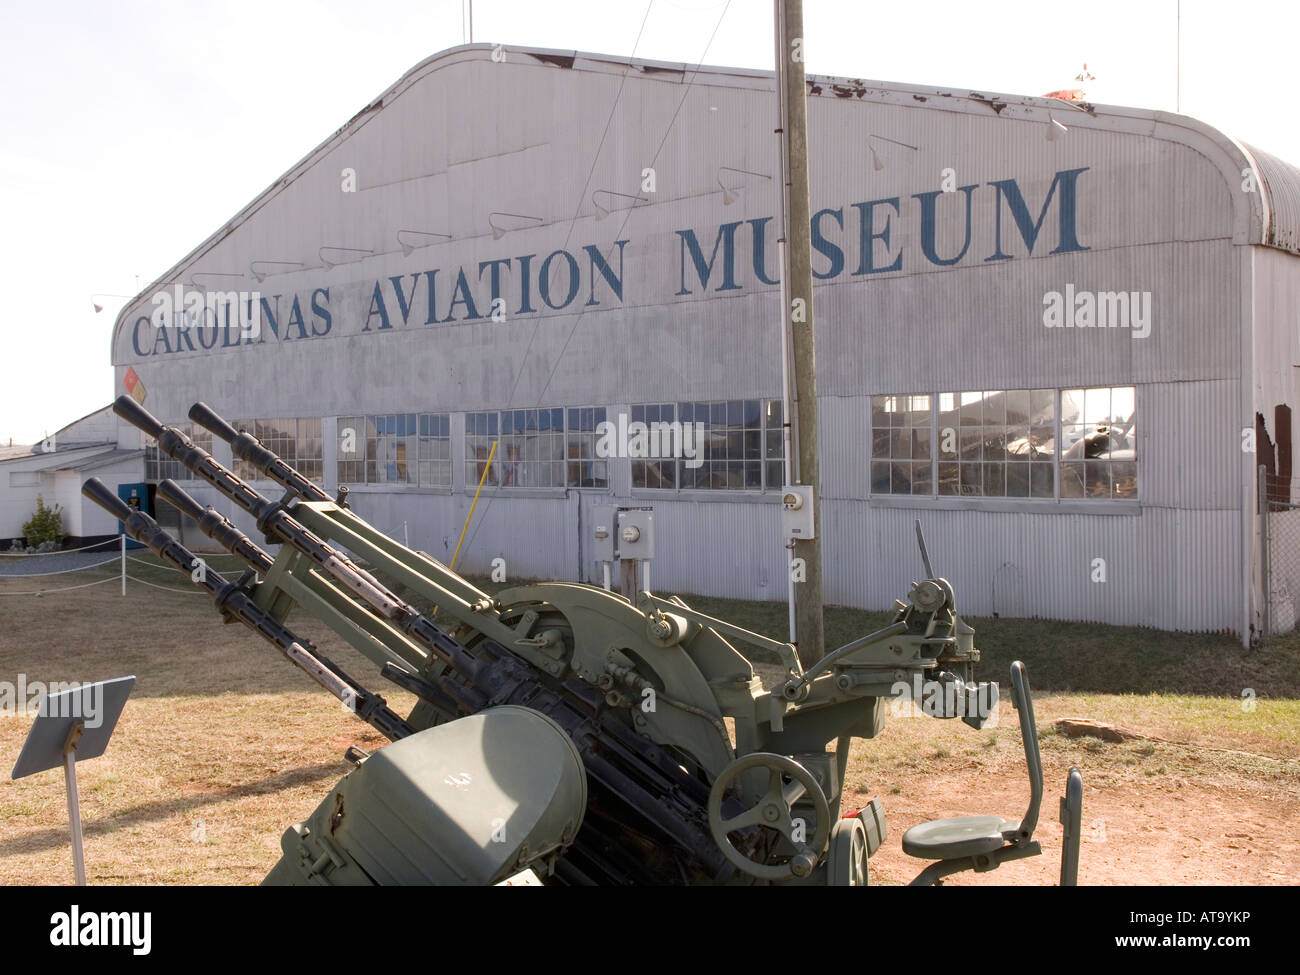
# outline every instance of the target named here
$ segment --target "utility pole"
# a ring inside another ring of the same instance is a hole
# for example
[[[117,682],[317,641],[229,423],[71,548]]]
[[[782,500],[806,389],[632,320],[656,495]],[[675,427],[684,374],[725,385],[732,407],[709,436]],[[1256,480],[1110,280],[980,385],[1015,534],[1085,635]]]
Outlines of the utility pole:
[[[785,312],[792,353],[797,461],[793,471],[796,483],[811,487],[813,499],[813,538],[793,541],[791,571],[795,579],[795,621],[798,655],[805,667],[824,656],[824,642],[818,448],[818,411],[816,393],[809,178],[802,0],[774,0],[778,44],[777,83],[783,130],[783,175],[786,235],[784,278],[787,304]]]

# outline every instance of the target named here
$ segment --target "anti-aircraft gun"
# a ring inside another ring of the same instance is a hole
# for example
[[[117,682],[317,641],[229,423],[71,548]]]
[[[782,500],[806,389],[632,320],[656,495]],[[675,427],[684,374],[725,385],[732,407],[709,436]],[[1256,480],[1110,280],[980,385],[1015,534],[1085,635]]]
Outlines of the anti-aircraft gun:
[[[267,552],[216,509],[201,504],[172,480],[163,480],[158,493],[248,568],[230,581],[94,478],[83,492],[124,522],[126,532],[208,592],[225,618],[248,625],[391,742],[371,755],[351,754],[356,764],[308,819],[283,834],[283,857],[266,879],[267,884],[497,883],[526,870],[546,884],[866,883],[867,861],[886,836],[879,803],[841,815],[850,741],[881,733],[887,700],[912,685],[938,689],[925,712],[981,726],[997,696],[997,684],[975,684],[973,630],[958,616],[952,585],[933,573],[917,526],[927,578],[915,584],[889,625],[832,651],[805,670],[793,646],[697,611],[678,598],[640,592],[636,604],[603,589],[565,582],[532,583],[489,595],[436,560],[389,539],[261,444],[199,402],[189,417],[229,444],[233,455],[285,490],[279,501],[262,496],[177,429],[163,425],[127,395],[113,409],[156,441],[159,448],[250,516],[277,556]],[[1032,838],[1043,787],[1032,704],[1021,664],[1011,674],[1031,778],[1031,809],[1021,821],[977,816],[922,824],[904,835],[905,851],[936,862],[916,879],[930,884],[957,870],[984,870],[1042,851]],[[322,622],[378,668],[380,676],[419,699],[406,718],[289,627],[295,610]],[[1068,826],[1061,882],[1072,884],[1077,863],[1080,781],[1075,770],[1061,813]],[[777,655],[785,675],[766,689],[737,642]],[[434,622],[432,606],[456,621],[449,629]]]

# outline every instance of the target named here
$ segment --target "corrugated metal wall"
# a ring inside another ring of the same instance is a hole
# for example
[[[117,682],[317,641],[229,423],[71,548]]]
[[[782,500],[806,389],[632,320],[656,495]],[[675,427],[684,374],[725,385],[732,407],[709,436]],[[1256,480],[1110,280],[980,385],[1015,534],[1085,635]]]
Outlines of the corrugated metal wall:
[[[1240,459],[1243,282],[1239,252],[1263,218],[1226,178],[1247,163],[1241,152],[1199,124],[1133,111],[1075,112],[1070,106],[851,84],[810,99],[814,212],[822,211],[816,299],[828,601],[880,607],[902,594],[919,569],[911,525],[921,515],[937,560],[969,611],[1101,620],[1190,629],[1241,626]],[[581,57],[570,70],[515,51],[496,64],[483,49],[461,49],[424,64],[187,260],[173,276],[241,271],[255,261],[293,261],[306,266],[267,278],[261,292],[288,303],[328,287],[329,331],[234,349],[176,353],[132,347],[144,301],[121,318],[114,350],[120,384],[129,365],[149,388],[148,408],[175,420],[199,397],[230,416],[326,416],[362,412],[478,410],[780,396],[777,289],[758,280],[777,273],[774,223],[767,223],[765,266],[754,269],[754,235],[776,211],[774,105],[769,81],[753,73],[714,71],[632,70]],[[1096,508],[1039,502],[868,499],[871,394],[1134,384],[1138,388],[1139,503]],[[612,498],[656,505],[656,586],[722,595],[782,599],[786,588],[775,498],[632,493],[624,461],[614,465]],[[479,572],[503,554],[513,575],[573,577],[591,572],[578,547],[581,514],[575,491],[485,499],[462,566]],[[453,548],[473,490],[459,478],[456,492],[355,492],[357,511],[442,558]],[[1151,293],[1152,330],[1043,328],[1044,295],[1065,289]],[[444,320],[460,267],[482,305],[488,262],[506,259],[507,322]],[[538,300],[537,265],[559,248],[581,260],[579,298],[557,311]],[[587,266],[586,245],[614,262],[625,239],[621,301]],[[683,230],[720,255],[706,289],[683,248]],[[1038,235],[1031,250],[1001,193],[1012,179]],[[935,201],[934,253],[950,267],[926,258],[921,201],[951,183]],[[319,247],[355,247],[375,253],[330,270],[320,266]],[[735,223],[735,287],[719,290],[727,236],[718,228]],[[404,256],[396,244],[399,231],[455,236]],[[532,312],[519,312],[521,256],[532,260]],[[1061,213],[1075,189],[1078,249],[1069,249]],[[379,329],[374,290],[385,296],[393,328]],[[1107,559],[1107,583],[1089,582],[1093,558]],[[359,192],[340,192],[342,170],[355,169]],[[414,288],[405,317],[399,313],[397,288]],[[437,270],[433,323],[424,289]],[[655,169],[655,192],[641,189],[645,169]],[[333,491],[332,446],[326,445],[326,479]],[[1300,281],[1289,263],[1275,278]],[[1053,138],[1052,116],[1070,127]]]

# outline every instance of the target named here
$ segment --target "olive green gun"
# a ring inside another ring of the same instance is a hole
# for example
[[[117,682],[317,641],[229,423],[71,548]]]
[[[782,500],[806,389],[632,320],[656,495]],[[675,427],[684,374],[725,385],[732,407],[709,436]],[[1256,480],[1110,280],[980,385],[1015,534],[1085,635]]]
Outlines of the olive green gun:
[[[157,492],[248,567],[240,579],[227,581],[154,523],[92,478],[84,491],[125,523],[127,533],[211,592],[220,612],[258,632],[392,742],[372,755],[352,754],[356,764],[307,820],[284,833],[282,858],[265,882],[303,884],[500,883],[522,874],[546,884],[867,883],[869,858],[886,838],[885,818],[878,800],[847,814],[841,809],[850,742],[881,734],[889,700],[913,695],[926,714],[982,726],[997,703],[997,685],[974,683],[974,632],[958,615],[953,587],[933,572],[917,525],[926,577],[895,605],[892,623],[802,666],[793,646],[695,610],[680,598],[640,591],[635,602],[600,588],[567,582],[528,583],[491,595],[429,556],[398,544],[247,434],[199,403],[189,417],[229,444],[233,455],[285,490],[278,501],[262,496],[184,435],[123,395],[113,409],[157,441],[159,448],[248,515],[278,554],[264,550],[221,513],[166,479]],[[935,861],[916,881],[935,884],[959,869],[981,871],[1042,851],[1034,838],[1043,780],[1027,679],[1018,663],[1012,670],[1013,701],[1019,710],[1031,782],[1031,810],[1019,821],[973,817],[914,826],[902,839],[907,853]],[[419,698],[406,718],[288,627],[292,612],[318,620],[372,663],[381,677]],[[1061,882],[1075,882],[1080,800],[1074,774],[1061,813],[1067,827]],[[764,686],[740,645],[781,661],[782,675]]]

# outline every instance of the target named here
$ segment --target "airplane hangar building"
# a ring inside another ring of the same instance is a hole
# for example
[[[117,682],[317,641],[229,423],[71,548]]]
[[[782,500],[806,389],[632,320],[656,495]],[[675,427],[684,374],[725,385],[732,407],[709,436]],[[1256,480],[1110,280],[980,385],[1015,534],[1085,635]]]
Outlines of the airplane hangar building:
[[[112,352],[117,384],[166,421],[181,422],[196,399],[241,422],[332,491],[343,482],[363,518],[449,561],[493,441],[499,445],[459,566],[483,574],[502,556],[510,576],[597,580],[592,509],[615,502],[655,507],[654,588],[756,599],[784,599],[787,557],[780,538],[781,363],[775,98],[770,74],[478,45],[442,52],[414,68],[139,296],[117,319]],[[1289,475],[1300,291],[1300,171],[1185,117],[1140,110],[842,79],[809,78],[809,110],[826,601],[884,608],[920,573],[912,521],[922,519],[937,571],[953,580],[962,611],[1251,633],[1261,625],[1255,466]],[[597,424],[623,421],[707,423],[702,457],[602,456]],[[178,472],[147,452],[148,479]],[[197,485],[198,496],[228,512],[227,502]],[[193,293],[209,307],[169,308]],[[259,321],[241,332],[240,306]]]

